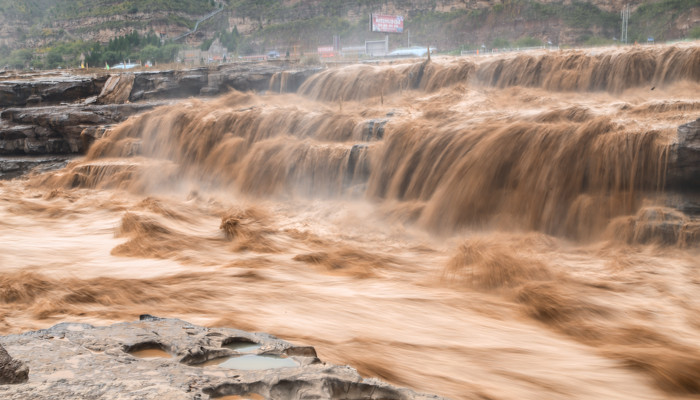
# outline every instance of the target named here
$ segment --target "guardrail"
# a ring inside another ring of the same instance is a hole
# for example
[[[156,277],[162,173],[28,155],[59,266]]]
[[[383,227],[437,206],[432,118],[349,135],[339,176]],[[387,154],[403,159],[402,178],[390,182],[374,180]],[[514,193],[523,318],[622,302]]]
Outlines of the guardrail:
[[[540,50],[548,49],[551,50],[558,50],[560,46],[535,46],[533,47],[499,48],[495,48],[489,49],[485,48],[474,50],[462,50],[460,53],[461,56],[476,55],[487,55],[503,53],[512,52],[524,52]]]

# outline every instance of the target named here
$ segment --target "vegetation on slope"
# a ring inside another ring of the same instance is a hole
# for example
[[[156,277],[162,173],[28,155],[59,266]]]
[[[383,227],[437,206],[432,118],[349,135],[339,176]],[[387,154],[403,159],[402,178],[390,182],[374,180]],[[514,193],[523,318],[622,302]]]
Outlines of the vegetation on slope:
[[[0,62],[12,68],[24,68],[28,66],[40,69],[44,68],[71,67],[76,67],[84,62],[89,66],[97,66],[112,65],[130,60],[134,62],[138,60],[156,62],[169,62],[173,60],[181,46],[172,43],[162,44],[159,37],[153,32],[142,36],[135,32],[130,34],[118,37],[103,45],[96,42],[88,42],[80,40],[69,42],[59,42],[51,46],[38,49],[34,51],[27,49],[21,49],[8,52],[0,47]]]
[[[211,0],[128,0],[124,1],[106,0],[0,0],[0,12],[12,19],[22,19],[33,22],[45,21],[49,19],[68,19],[99,16],[111,16],[127,14],[134,14],[140,12],[178,12],[193,15],[200,15],[215,7],[215,2]]]
[[[26,42],[42,45],[34,53],[0,46],[0,65],[49,67],[65,63],[74,65],[82,53],[92,65],[117,62],[123,59],[148,59],[165,61],[175,55],[177,46],[172,44],[166,49],[159,43],[140,44],[132,38],[130,48],[116,48],[114,43],[102,44],[80,40],[82,33],[102,30],[146,32],[150,24],[193,28],[195,19],[218,7],[226,7],[226,12],[200,26],[199,47],[206,50],[217,37],[230,51],[242,54],[263,53],[272,49],[283,51],[295,48],[310,50],[318,46],[331,44],[334,35],[340,36],[341,45],[363,44],[365,40],[383,39],[386,35],[368,32],[366,14],[386,7],[388,0],[312,0],[293,2],[273,0],[0,0],[0,11],[5,19],[26,21],[25,27],[17,27],[18,43],[27,38],[42,39]],[[437,11],[436,2],[420,2],[422,9],[414,8],[415,0],[392,0],[391,6],[404,10],[405,26],[410,32],[411,44],[433,45],[443,50],[452,49],[523,47],[542,45],[549,40],[558,45],[589,45],[612,44],[620,34],[620,16],[618,12],[607,12],[586,1],[578,0],[571,2],[560,0],[544,3],[528,0],[504,0],[490,8],[472,9],[454,9],[448,12]],[[650,0],[632,11],[629,27],[629,41],[645,42],[648,36],[660,41],[700,36],[700,27],[692,27],[686,32],[679,32],[675,22],[692,9],[700,7],[700,0]],[[79,19],[87,17],[112,17],[98,23],[71,29],[70,35],[56,26],[55,21]],[[230,17],[246,19],[246,23],[255,25],[252,34],[242,36],[228,22]],[[407,35],[390,35],[390,47],[407,46]],[[128,17],[154,13],[149,19]]]
[[[541,3],[528,0],[506,0],[488,9],[460,9],[448,12],[429,10],[413,10],[405,13],[405,27],[410,30],[411,42],[425,45],[431,44],[443,49],[491,47],[523,47],[541,45],[557,33],[561,26],[573,33],[573,37],[562,43],[552,40],[556,45],[590,45],[613,44],[620,35],[620,16],[618,12],[607,12],[586,1]],[[230,3],[237,15],[252,18],[260,24],[259,29],[247,38],[242,48],[252,51],[262,51],[274,47],[289,48],[299,45],[309,48],[330,44],[333,35],[339,35],[343,44],[362,43],[366,40],[382,39],[385,35],[368,32],[366,18],[353,23],[337,15],[353,10],[359,15],[384,2],[371,0],[354,2],[328,1],[321,2],[324,7],[333,4],[337,5],[333,12],[323,13],[312,18],[286,20],[295,15],[303,15],[302,8],[309,7],[309,2],[300,2],[288,7],[283,7],[281,1],[265,0],[261,2],[249,0],[237,0]],[[630,42],[639,41],[644,43],[649,35],[659,41],[681,38],[673,29],[673,22],[694,7],[700,7],[700,0],[661,0],[656,2],[641,5],[631,15],[628,35]],[[407,35],[390,35],[391,47],[407,45]],[[277,21],[274,25],[265,21]]]

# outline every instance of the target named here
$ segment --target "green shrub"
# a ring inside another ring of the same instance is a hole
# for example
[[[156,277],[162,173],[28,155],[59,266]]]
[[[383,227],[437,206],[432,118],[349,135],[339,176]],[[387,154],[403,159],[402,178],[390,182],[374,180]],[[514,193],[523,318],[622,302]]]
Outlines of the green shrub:
[[[583,42],[587,46],[600,46],[611,45],[616,43],[614,40],[610,39],[603,38],[596,36],[590,36]]]
[[[689,38],[696,39],[700,39],[700,25],[689,30],[687,35]]]
[[[64,61],[61,50],[57,48],[52,48],[46,55],[45,63],[46,67],[51,68],[55,68],[60,65],[64,64]]]
[[[18,69],[22,69],[29,65],[33,57],[33,53],[32,50],[26,49],[21,49],[19,50],[15,50],[11,52],[7,60],[7,64],[12,68]]]
[[[524,37],[515,41],[514,45],[517,47],[521,48],[526,47],[535,47],[542,46],[543,42],[539,39],[531,37]]]
[[[490,47],[498,49],[505,48],[506,48],[510,47],[510,43],[507,39],[499,37],[493,40]]]

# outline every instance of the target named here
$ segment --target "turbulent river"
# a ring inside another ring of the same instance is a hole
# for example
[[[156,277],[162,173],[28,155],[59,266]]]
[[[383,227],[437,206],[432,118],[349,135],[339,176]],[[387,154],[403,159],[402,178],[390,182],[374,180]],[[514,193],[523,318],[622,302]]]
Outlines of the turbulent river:
[[[331,68],[311,77],[294,93],[287,93],[285,74],[274,77],[266,94],[234,93],[208,101],[189,99],[127,120],[93,144],[87,155],[61,170],[0,182],[0,334],[46,328],[63,320],[101,325],[137,319],[143,313],[183,319],[193,323],[268,332],[290,341],[315,346],[324,361],[351,365],[364,375],[456,399],[644,399],[697,398],[700,384],[700,225],[678,198],[684,183],[668,191],[667,169],[678,126],[700,117],[700,46],[664,46],[592,52],[562,51],[478,59],[450,58]],[[660,222],[675,224],[670,235]]]

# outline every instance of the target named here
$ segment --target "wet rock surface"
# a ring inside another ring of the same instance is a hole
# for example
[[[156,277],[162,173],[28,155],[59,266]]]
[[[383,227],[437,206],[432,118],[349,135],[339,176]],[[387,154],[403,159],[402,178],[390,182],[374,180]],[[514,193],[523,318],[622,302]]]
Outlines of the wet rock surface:
[[[677,141],[670,150],[667,174],[667,186],[678,189],[685,191],[691,190],[696,192],[700,192],[700,182],[697,178],[700,174],[700,117],[697,120],[689,122],[678,127]]]
[[[56,155],[52,156],[10,156],[0,157],[0,180],[12,179],[20,176],[32,170],[39,172],[59,169],[64,167],[76,156],[68,155]]]
[[[351,367],[326,364],[319,360],[313,347],[297,346],[264,333],[253,333],[227,328],[205,328],[175,319],[165,319],[144,315],[140,321],[102,327],[73,323],[62,323],[48,329],[0,338],[0,344],[30,368],[29,380],[20,385],[0,385],[0,399],[71,399],[75,398],[170,399],[208,399],[229,396],[248,396],[252,398],[283,399],[438,399],[438,397],[395,387],[374,379],[364,379]],[[271,363],[280,359],[285,363]]]

